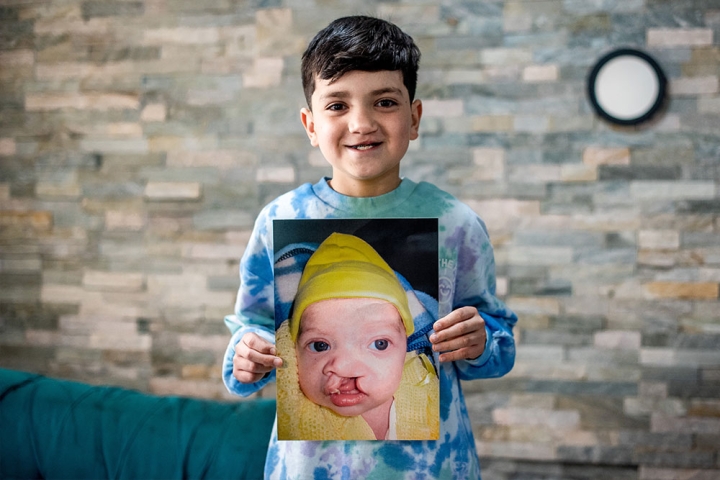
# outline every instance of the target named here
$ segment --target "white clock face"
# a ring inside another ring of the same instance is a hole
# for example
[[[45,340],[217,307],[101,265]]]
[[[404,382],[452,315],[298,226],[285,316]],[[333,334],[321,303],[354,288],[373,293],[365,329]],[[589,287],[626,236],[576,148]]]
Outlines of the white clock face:
[[[589,82],[591,100],[598,113],[608,120],[614,123],[630,125],[639,123],[647,119],[652,113],[658,109],[664,95],[665,79],[657,64],[646,55],[636,51],[626,49],[620,52],[612,53],[601,59],[593,70]]]
[[[602,67],[598,74],[595,87],[598,102],[603,109],[614,117],[624,120],[628,120],[641,117],[651,110],[657,99],[659,91],[659,80],[654,70],[650,64],[641,58],[632,56],[620,56],[611,60]]]

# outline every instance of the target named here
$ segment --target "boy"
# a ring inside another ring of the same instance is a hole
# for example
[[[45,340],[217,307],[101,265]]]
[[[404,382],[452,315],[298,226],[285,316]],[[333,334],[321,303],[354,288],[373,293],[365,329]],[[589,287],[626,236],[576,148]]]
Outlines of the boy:
[[[479,465],[460,381],[502,376],[513,367],[515,350],[512,328],[518,318],[495,297],[494,257],[484,224],[468,206],[430,184],[401,179],[398,166],[411,140],[416,140],[423,106],[414,97],[420,53],[411,38],[391,23],[368,17],[344,17],[333,22],[312,39],[302,59],[303,84],[308,107],[301,110],[301,120],[313,146],[318,146],[332,168],[332,178],[301,186],[270,203],[260,214],[241,264],[241,285],[236,306],[236,314],[226,317],[226,323],[233,333],[226,356],[223,378],[230,391],[243,395],[252,394],[274,378],[274,369],[282,366],[282,360],[275,356],[273,310],[272,218],[411,217],[437,217],[440,223],[439,244],[439,312],[445,316],[437,321],[430,339],[440,356],[440,437],[438,441],[356,442],[278,442],[274,432],[266,461],[266,478],[479,478]]]
[[[306,263],[294,297],[294,305],[288,319],[282,322],[276,333],[277,351],[285,366],[277,372],[278,392],[278,437],[283,440],[388,440],[437,439],[439,426],[438,395],[438,379],[430,360],[414,351],[407,352],[408,340],[425,311],[414,292],[405,290],[393,270],[369,244],[354,235],[334,233],[322,242]],[[276,282],[283,284],[297,282],[295,275],[278,276],[278,271],[285,271],[282,262],[276,264]]]

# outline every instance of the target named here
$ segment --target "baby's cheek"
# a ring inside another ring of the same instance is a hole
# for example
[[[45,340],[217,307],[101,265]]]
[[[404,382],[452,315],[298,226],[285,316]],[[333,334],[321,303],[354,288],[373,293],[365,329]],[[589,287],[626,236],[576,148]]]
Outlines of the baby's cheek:
[[[303,390],[308,381],[309,371],[310,369],[306,362],[304,362],[302,356],[298,356],[298,378],[300,385]]]
[[[308,398],[315,399],[322,388],[322,377],[320,374],[320,368],[316,362],[299,362],[298,367],[298,374],[300,387],[302,391]]]
[[[313,390],[308,383],[307,379],[307,375],[299,374],[299,385],[302,392],[305,396],[313,400],[314,397],[313,393],[312,395]]]

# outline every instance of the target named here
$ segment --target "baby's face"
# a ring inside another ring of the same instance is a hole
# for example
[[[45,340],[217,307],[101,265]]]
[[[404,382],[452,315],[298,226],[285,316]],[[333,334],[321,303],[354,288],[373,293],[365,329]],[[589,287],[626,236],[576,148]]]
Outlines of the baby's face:
[[[351,299],[329,299],[312,304],[306,308],[301,317],[300,331],[296,344],[300,387],[305,395],[316,404],[326,407],[343,416],[357,416],[390,403],[402,377],[407,341],[404,325],[396,308],[388,302],[369,298]]]

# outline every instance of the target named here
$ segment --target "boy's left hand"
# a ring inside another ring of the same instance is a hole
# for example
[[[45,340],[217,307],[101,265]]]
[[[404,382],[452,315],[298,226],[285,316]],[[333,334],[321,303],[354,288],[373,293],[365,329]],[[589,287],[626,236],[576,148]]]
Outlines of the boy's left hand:
[[[440,362],[446,362],[464,359],[474,359],[478,357],[484,352],[486,341],[486,335],[485,322],[474,307],[461,307],[435,322],[433,327],[435,332],[430,337],[433,347],[433,351],[444,352],[439,355]]]

